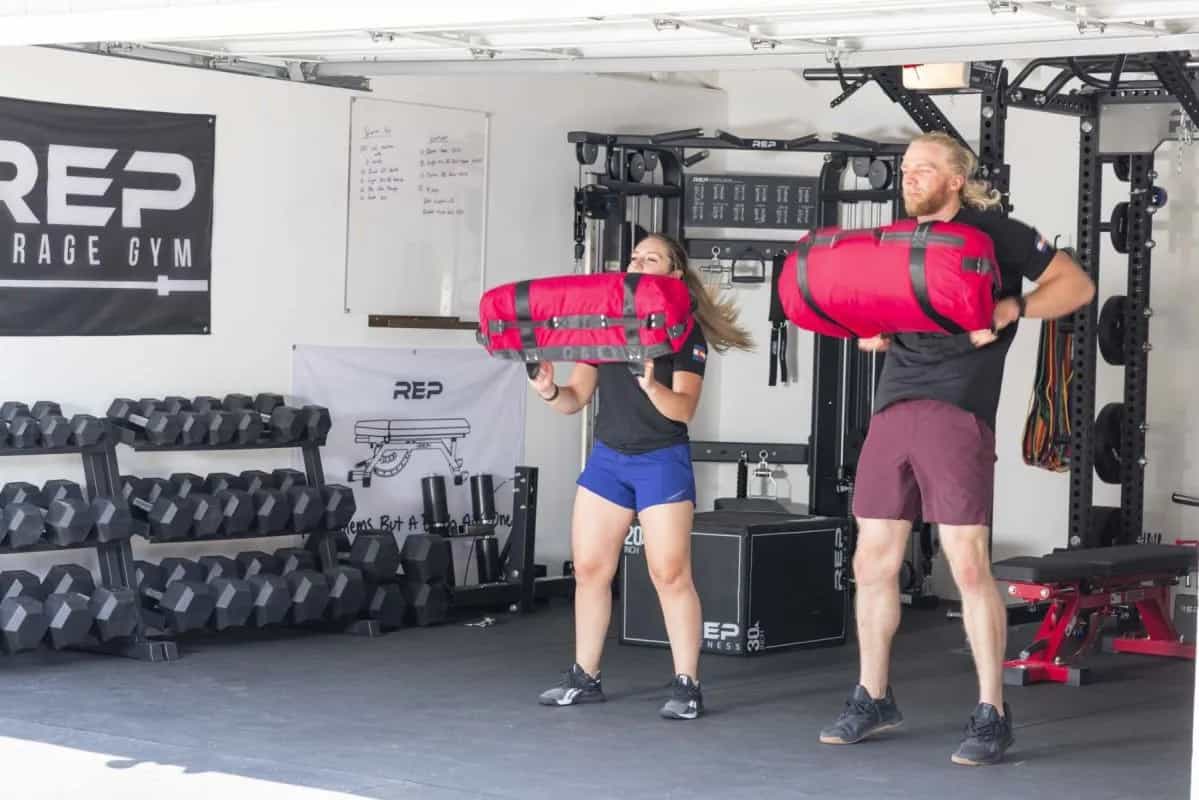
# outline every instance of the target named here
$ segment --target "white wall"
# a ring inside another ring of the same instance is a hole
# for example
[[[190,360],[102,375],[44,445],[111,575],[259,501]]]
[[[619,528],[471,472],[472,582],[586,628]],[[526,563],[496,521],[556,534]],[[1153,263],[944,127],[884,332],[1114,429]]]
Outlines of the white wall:
[[[4,398],[59,400],[67,413],[103,413],[111,398],[289,390],[292,344],[477,347],[472,333],[368,329],[365,314],[342,313],[349,92],[43,49],[0,49],[0,93],[9,97],[113,107],[210,114],[217,116],[211,337],[55,338],[11,339],[5,342]],[[492,111],[488,285],[573,269],[572,194],[578,168],[564,134],[571,129],[621,130],[723,124],[726,111],[722,93],[627,80],[575,76],[388,79],[375,82],[375,96]],[[568,557],[569,510],[578,469],[578,420],[561,418],[530,402],[525,461],[542,468],[538,558],[553,566]],[[147,457],[122,447],[117,454],[124,473],[147,475],[289,466],[288,451]],[[76,457],[3,459],[0,481],[82,477]],[[149,558],[285,546],[279,541],[149,546],[135,539],[135,555]],[[94,566],[90,551],[5,557],[0,567],[44,570],[49,564],[74,559]]]

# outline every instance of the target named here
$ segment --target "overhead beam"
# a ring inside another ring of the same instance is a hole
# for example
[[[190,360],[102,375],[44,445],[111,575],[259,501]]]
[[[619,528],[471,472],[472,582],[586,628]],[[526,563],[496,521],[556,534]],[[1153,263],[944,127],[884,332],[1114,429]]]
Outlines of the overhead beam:
[[[553,4],[532,0],[508,0],[502,3],[450,2],[435,3],[381,2],[377,0],[340,0],[334,3],[305,0],[301,2],[234,2],[178,3],[136,4],[136,8],[12,13],[3,15],[0,30],[0,46],[55,44],[111,40],[153,42],[210,38],[249,38],[282,34],[297,37],[340,31],[402,29],[447,30],[482,27],[521,21],[536,23],[573,22],[597,15],[632,18],[654,13],[671,14],[678,6],[666,0],[557,0]],[[688,13],[711,14],[728,10],[728,0],[687,0]],[[34,9],[47,6],[58,8],[93,4],[28,2],[15,4]]]
[[[1048,18],[1075,23],[1081,35],[1094,28],[1100,34],[1105,34],[1108,28],[1155,36],[1164,32],[1150,23],[1140,23],[1124,21],[1117,21],[1090,14],[1086,6],[1075,3],[1058,3],[1051,0],[1022,0],[1014,5],[1019,9]]]
[[[289,61],[282,65],[264,64],[236,56],[210,55],[123,42],[104,42],[82,45],[46,45],[43,49],[53,49],[97,56],[120,58],[172,66],[179,66],[229,74],[270,79],[359,91],[370,91],[370,81],[360,75],[316,75],[312,62]]]
[[[490,74],[509,72],[599,72],[702,71],[706,72],[772,69],[790,70],[827,65],[826,54],[822,52],[758,52],[735,55],[587,57],[577,59],[497,59],[486,64],[466,60],[408,59],[330,60],[317,65],[318,75],[375,75],[468,74],[485,71]],[[1042,57],[1048,49],[1059,55],[1109,55],[1170,50],[1199,50],[1199,33],[1170,35],[1161,37],[1109,36],[1101,38],[1082,38],[1067,42],[1049,40],[1014,44],[963,45],[860,50],[844,55],[841,60],[848,67],[890,66],[895,64],[985,60],[1016,60]]]

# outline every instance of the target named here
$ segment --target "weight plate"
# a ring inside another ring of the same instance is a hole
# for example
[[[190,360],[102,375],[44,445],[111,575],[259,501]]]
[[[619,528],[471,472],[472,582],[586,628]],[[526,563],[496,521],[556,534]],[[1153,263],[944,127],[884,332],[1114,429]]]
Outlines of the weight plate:
[[[598,145],[590,142],[581,142],[576,144],[576,157],[579,164],[584,166],[594,164],[598,157],[599,149]]]
[[[881,159],[876,159],[870,163],[868,176],[869,184],[873,189],[880,190],[888,188],[891,182],[892,170],[890,163]]]
[[[642,153],[638,152],[634,152],[628,155],[628,180],[635,182],[639,182],[645,177],[647,169],[645,159]]]
[[[609,148],[607,155],[607,170],[609,178],[616,181],[623,180],[622,159],[622,151],[615,148]]]
[[[1097,327],[1097,336],[1099,348],[1103,358],[1107,363],[1119,366],[1125,364],[1124,343],[1124,319],[1127,299],[1122,295],[1110,296],[1104,304],[1099,315]]]
[[[1118,253],[1124,254],[1128,253],[1128,215],[1129,205],[1126,201],[1115,204],[1112,212],[1110,222],[1110,236],[1113,247]]]
[[[857,177],[864,178],[868,177],[870,173],[871,165],[874,160],[867,156],[856,156],[851,158],[851,166],[854,173]]]
[[[1125,182],[1130,181],[1131,160],[1129,156],[1121,156],[1116,159],[1113,164],[1115,174],[1118,180]]]
[[[1094,463],[1096,473],[1100,479],[1107,483],[1116,484],[1121,483],[1121,443],[1124,408],[1122,403],[1108,403],[1101,411],[1097,418],[1093,429]]]

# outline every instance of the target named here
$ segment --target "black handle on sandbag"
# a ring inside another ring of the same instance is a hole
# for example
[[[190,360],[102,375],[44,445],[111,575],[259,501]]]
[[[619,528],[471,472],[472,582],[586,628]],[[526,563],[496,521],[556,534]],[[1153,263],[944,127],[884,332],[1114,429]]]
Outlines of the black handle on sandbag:
[[[920,307],[927,317],[949,334],[963,334],[968,333],[963,327],[941,314],[932,306],[929,294],[926,271],[926,256],[929,237],[933,223],[925,222],[918,225],[913,233],[910,250],[909,273],[913,293]]]

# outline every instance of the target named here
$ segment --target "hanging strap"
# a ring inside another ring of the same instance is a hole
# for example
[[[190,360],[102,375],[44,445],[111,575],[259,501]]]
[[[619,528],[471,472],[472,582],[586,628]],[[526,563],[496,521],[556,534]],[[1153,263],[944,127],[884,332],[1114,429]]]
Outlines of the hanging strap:
[[[964,328],[941,314],[933,307],[929,298],[926,269],[927,246],[933,222],[925,222],[918,225],[912,235],[909,259],[909,271],[913,293],[924,314],[947,332],[953,334],[967,333]]]
[[[808,273],[808,255],[810,248],[810,243],[806,239],[799,242],[796,251],[797,256],[796,273],[797,282],[801,295],[809,308],[821,318],[830,324],[843,330],[851,337],[856,337],[855,333],[829,316],[826,312],[817,305],[810,289]]]
[[[787,254],[783,251],[779,251],[772,260],[771,295],[769,313],[769,319],[771,326],[770,357],[768,386],[776,386],[780,371],[783,383],[787,384],[786,347],[786,318],[779,291],[779,282]]]

